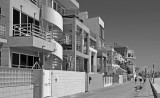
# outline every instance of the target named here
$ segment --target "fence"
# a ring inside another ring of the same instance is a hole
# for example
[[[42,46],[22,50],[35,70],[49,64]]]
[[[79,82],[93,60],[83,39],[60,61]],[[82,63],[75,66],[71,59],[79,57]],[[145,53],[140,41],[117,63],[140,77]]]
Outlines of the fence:
[[[24,69],[7,68],[0,67],[0,87],[16,86],[21,85],[31,85],[33,79],[32,78],[33,72],[32,70]]]
[[[22,98],[23,95],[23,98],[35,98],[33,97],[34,95],[34,87],[32,83],[33,81],[33,70],[25,69],[9,68],[0,67],[0,97],[3,98]]]

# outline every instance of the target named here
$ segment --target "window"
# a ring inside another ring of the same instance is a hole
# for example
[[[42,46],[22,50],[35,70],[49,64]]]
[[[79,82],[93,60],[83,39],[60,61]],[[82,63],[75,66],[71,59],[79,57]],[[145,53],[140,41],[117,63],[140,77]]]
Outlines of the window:
[[[27,64],[27,56],[23,54],[21,54],[20,57],[20,64],[21,68],[25,68]]]
[[[35,25],[39,26],[39,21],[35,20]]]
[[[53,7],[55,11],[57,8],[57,3],[55,1],[53,5],[55,5]]]
[[[42,68],[42,67],[40,63],[39,57],[34,57],[34,64],[37,62],[41,68]]]
[[[0,16],[1,14],[1,6],[0,8]]]
[[[66,14],[65,13],[65,9],[63,7],[62,9],[62,15]]]
[[[19,65],[19,54],[15,53],[12,53],[12,65],[13,63],[12,67],[18,67]]]
[[[21,13],[21,23],[27,23],[27,15],[26,15],[23,13]]]
[[[21,16],[21,23],[34,23],[34,21],[36,25],[39,26],[39,21],[31,17],[26,14],[22,13],[19,13],[21,12],[15,9],[13,9],[13,24],[20,24],[20,14]]]
[[[101,25],[100,28],[100,35],[99,35],[103,40],[104,38],[104,29]]]
[[[28,23],[33,23],[33,18],[32,18],[28,16]]]
[[[28,56],[28,67],[31,67],[31,69],[34,64],[33,63],[33,56]]]
[[[61,14],[61,6],[59,4],[57,7],[57,11]]]
[[[13,24],[20,24],[20,12],[14,9],[13,10]]]
[[[14,67],[19,68],[17,67],[24,68],[32,68],[36,61],[37,62],[39,63],[39,57],[28,55],[26,54],[12,53],[12,67]]]
[[[36,62],[39,63],[39,57],[34,57],[34,65]]]

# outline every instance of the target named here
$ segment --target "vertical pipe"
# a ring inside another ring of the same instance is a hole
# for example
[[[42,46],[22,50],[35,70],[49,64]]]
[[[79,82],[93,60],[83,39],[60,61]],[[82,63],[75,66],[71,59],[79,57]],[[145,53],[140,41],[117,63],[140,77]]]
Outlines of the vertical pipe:
[[[154,63],[153,65],[153,84],[154,82]]]

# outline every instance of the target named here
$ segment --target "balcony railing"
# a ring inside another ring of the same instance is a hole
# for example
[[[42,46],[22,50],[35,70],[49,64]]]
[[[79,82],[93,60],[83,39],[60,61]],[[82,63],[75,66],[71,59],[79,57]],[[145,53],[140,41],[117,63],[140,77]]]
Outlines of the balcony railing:
[[[63,39],[65,40],[59,40],[58,42],[63,45],[71,45],[72,43],[72,41],[71,40],[67,40]]]
[[[34,36],[42,39],[47,41],[51,41],[52,37],[51,38],[51,33],[44,30],[39,26],[38,26],[34,24],[29,23],[27,24],[28,23],[25,23],[21,24],[14,24],[13,27],[13,36],[19,37],[23,37],[26,36],[24,37]]]
[[[78,16],[79,11],[80,13],[79,9],[65,9],[63,15],[64,16],[70,15],[74,15]]]
[[[1,15],[0,16],[0,38],[5,38],[5,16]]]

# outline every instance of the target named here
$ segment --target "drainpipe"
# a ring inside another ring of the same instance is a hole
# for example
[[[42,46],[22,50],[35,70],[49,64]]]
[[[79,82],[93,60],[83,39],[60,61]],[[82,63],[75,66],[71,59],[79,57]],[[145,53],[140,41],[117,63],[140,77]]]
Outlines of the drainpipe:
[[[154,63],[153,65],[153,84],[154,82]]]

